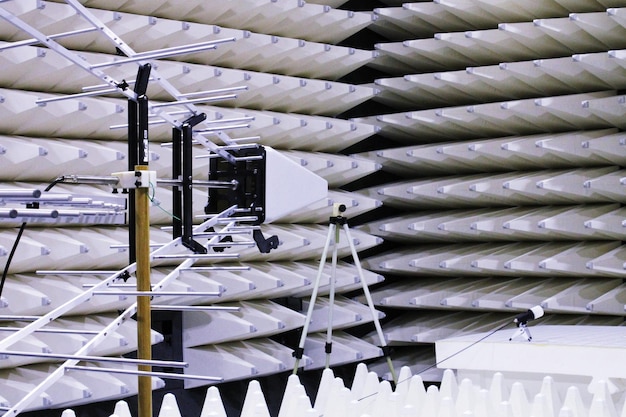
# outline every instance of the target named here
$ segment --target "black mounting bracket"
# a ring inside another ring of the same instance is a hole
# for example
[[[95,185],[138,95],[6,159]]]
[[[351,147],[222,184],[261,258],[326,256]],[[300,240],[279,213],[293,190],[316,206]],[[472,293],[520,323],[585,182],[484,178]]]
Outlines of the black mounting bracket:
[[[218,213],[234,205],[239,208],[233,217],[252,217],[256,220],[244,220],[240,222],[255,225],[259,225],[265,221],[266,171],[266,152],[264,147],[260,145],[244,146],[238,149],[232,149],[228,151],[234,158],[234,163],[223,158],[215,158],[210,161],[209,180],[214,181],[234,181],[239,185],[235,188],[209,188],[207,205],[205,207],[205,213]],[[253,231],[253,238],[258,248],[261,253],[268,253],[279,246],[278,237],[274,235],[268,238],[264,237],[259,229]]]
[[[173,128],[173,152],[172,177],[181,181],[180,186],[173,186],[173,229],[174,237],[181,237],[183,245],[191,250],[195,253],[207,254],[207,248],[193,239],[193,156],[192,152],[193,144],[193,127],[206,119],[206,114],[202,113],[191,116],[181,124],[180,128]]]

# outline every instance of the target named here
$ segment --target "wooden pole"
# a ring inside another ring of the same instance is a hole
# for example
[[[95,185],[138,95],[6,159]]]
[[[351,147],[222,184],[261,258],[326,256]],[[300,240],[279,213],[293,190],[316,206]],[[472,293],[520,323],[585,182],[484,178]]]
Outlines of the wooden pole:
[[[136,258],[137,291],[151,291],[150,267],[149,204],[149,197],[150,187],[140,187],[135,190]],[[152,359],[151,342],[151,317],[150,296],[137,296],[137,331],[138,349],[137,353],[138,359],[147,360]],[[138,417],[152,417],[152,378],[148,376],[138,376]],[[143,371],[151,371],[151,365],[139,365],[138,370]],[[136,165],[135,170],[148,170],[148,165]]]

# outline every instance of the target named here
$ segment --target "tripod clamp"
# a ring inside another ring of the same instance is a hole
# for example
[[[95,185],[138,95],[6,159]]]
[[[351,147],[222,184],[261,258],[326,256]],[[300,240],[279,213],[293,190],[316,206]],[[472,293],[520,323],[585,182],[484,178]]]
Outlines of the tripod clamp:
[[[292,357],[293,357],[298,360],[302,359],[304,351],[304,348],[302,347],[298,347],[294,349],[294,352],[292,352]]]
[[[329,218],[329,223],[331,224],[343,226],[343,225],[347,224],[347,218],[340,215],[336,216],[333,216]]]

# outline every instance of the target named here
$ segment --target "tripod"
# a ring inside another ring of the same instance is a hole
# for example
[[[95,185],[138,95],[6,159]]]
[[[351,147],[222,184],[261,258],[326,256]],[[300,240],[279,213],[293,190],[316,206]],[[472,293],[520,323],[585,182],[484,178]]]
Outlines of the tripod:
[[[518,324],[518,328],[514,333],[509,339],[509,341],[511,341],[516,338],[519,337],[524,337],[529,343],[532,339],[532,335],[531,335],[526,322],[522,322]]]
[[[397,382],[395,371],[390,356],[390,350],[385,341],[379,319],[373,303],[353,241],[350,232],[346,219],[342,214],[346,209],[345,204],[334,204],[333,209],[333,216],[330,217],[328,234],[321,258],[319,267],[302,332],[298,347],[292,355],[296,358],[293,373],[295,376],[299,367],[299,363],[304,353],[304,346],[312,316],[320,284],[320,281],[327,257],[329,247],[334,235],[334,242],[332,256],[332,265],[330,281],[329,308],[326,341],[325,347],[326,357],[326,368],[330,368],[330,355],[332,351],[332,334],[333,310],[335,295],[335,282],[337,259],[337,252],[338,248],[340,231],[338,225],[342,226],[350,246],[351,252],[369,308],[371,312],[377,333],[380,340],[380,346],[387,361],[394,384]]]

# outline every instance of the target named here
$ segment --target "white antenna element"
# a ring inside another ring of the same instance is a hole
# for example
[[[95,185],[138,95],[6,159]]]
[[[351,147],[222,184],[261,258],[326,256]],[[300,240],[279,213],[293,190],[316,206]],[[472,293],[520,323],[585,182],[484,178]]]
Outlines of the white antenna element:
[[[326,197],[328,190],[327,181],[269,147],[265,147],[266,153],[266,175],[265,222],[268,223],[308,206]]]
[[[531,308],[524,313],[519,314],[515,317],[514,321],[518,326],[525,324],[529,321],[537,319],[543,317],[544,313],[544,309],[538,305]]]

